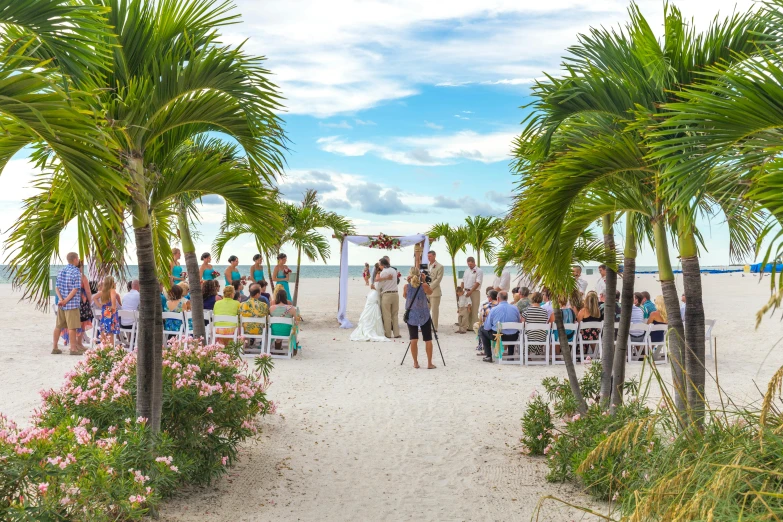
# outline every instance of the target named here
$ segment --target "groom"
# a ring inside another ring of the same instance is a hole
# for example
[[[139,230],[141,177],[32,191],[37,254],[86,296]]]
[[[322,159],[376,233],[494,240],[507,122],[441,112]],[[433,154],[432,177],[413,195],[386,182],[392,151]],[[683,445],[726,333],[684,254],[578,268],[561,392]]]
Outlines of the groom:
[[[390,339],[393,333],[394,338],[400,338],[399,329],[399,298],[398,291],[397,270],[391,267],[388,257],[384,257],[379,262],[382,270],[376,277],[376,286],[381,298],[381,310],[385,336]]]

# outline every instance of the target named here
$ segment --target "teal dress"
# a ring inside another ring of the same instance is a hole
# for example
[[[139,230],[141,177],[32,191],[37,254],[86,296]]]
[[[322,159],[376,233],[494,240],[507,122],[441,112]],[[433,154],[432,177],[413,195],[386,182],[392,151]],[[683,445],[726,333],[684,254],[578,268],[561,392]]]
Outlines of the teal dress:
[[[213,279],[213,275],[212,273],[214,269],[213,267],[213,269],[205,270],[203,274],[203,280],[208,281],[206,280],[211,280]]]
[[[289,282],[285,280],[285,274],[282,274],[282,270],[277,273],[277,278],[274,282],[275,288],[278,284],[282,285],[286,293],[287,299],[289,301],[293,300],[292,299],[289,288]]]
[[[253,273],[253,278],[256,283],[258,283],[263,280],[264,280],[264,273],[263,269],[261,270],[254,270]]]
[[[182,279],[181,275],[183,271],[183,267],[179,265],[175,265],[172,269],[172,275],[174,279],[175,283],[175,284],[181,281]]]
[[[231,285],[233,281],[238,281],[242,278],[239,272],[235,270],[231,272],[231,276],[232,278],[230,282],[224,275],[224,278],[226,282],[226,286],[230,286]]]

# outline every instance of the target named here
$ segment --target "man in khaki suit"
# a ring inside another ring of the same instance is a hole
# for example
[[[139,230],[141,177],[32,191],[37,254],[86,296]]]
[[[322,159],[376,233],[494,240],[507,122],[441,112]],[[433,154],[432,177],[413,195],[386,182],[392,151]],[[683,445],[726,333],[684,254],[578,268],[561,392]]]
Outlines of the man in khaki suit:
[[[400,338],[399,329],[399,298],[397,276],[397,270],[391,267],[388,258],[384,257],[379,261],[382,271],[376,277],[376,288],[380,294],[381,300],[381,310],[385,336],[388,338]]]
[[[444,273],[444,267],[436,262],[436,253],[431,250],[427,254],[430,276],[432,280],[429,284],[432,291],[429,297],[430,312],[433,327],[437,332],[438,328],[439,307],[442,295],[441,283]]]

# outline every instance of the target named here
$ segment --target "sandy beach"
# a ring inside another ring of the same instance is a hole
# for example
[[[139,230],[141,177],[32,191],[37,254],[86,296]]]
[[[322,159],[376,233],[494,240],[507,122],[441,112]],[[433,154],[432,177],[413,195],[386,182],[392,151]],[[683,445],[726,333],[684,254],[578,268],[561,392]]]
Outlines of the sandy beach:
[[[279,403],[278,415],[266,418],[262,434],[242,447],[241,460],[228,476],[209,487],[188,489],[162,506],[162,521],[348,520],[529,520],[541,495],[552,495],[574,503],[605,510],[571,485],[547,484],[544,460],[526,457],[520,452],[520,420],[529,395],[546,375],[565,376],[565,367],[529,367],[489,365],[475,355],[475,336],[454,334],[455,307],[453,294],[445,291],[441,308],[441,344],[447,366],[443,367],[436,349],[436,370],[413,370],[410,359],[399,365],[408,342],[378,343],[350,343],[350,330],[340,330],[335,321],[338,279],[305,279],[300,283],[303,353],[294,360],[277,360],[269,396]],[[769,296],[768,279],[736,274],[703,276],[706,317],[716,319],[720,386],[739,403],[759,399],[756,387],[766,388],[767,380],[783,363],[783,351],[772,349],[781,332],[778,318],[768,319],[755,331],[755,313]],[[0,353],[0,411],[23,424],[40,402],[38,390],[59,386],[65,374],[80,358],[67,355],[49,355],[54,314],[38,312],[7,285],[0,285],[0,331],[4,340]],[[539,520],[593,520],[582,513],[549,500]],[[356,322],[363,306],[367,288],[357,279],[350,282],[349,317]],[[636,288],[658,295],[660,287],[651,274],[636,279]],[[717,400],[715,383],[708,377],[709,399]],[[641,365],[630,365],[628,374],[638,374]],[[590,288],[594,287],[595,276],[589,276]]]

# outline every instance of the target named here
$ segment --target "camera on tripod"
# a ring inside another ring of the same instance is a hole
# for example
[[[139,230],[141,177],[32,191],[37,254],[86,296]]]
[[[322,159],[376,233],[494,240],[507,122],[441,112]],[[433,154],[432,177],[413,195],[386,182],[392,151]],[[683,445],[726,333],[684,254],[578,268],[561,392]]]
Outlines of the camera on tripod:
[[[425,263],[423,263],[419,265],[419,269],[422,281],[426,282],[428,284],[432,282],[432,278],[431,277],[428,269],[428,265]]]

